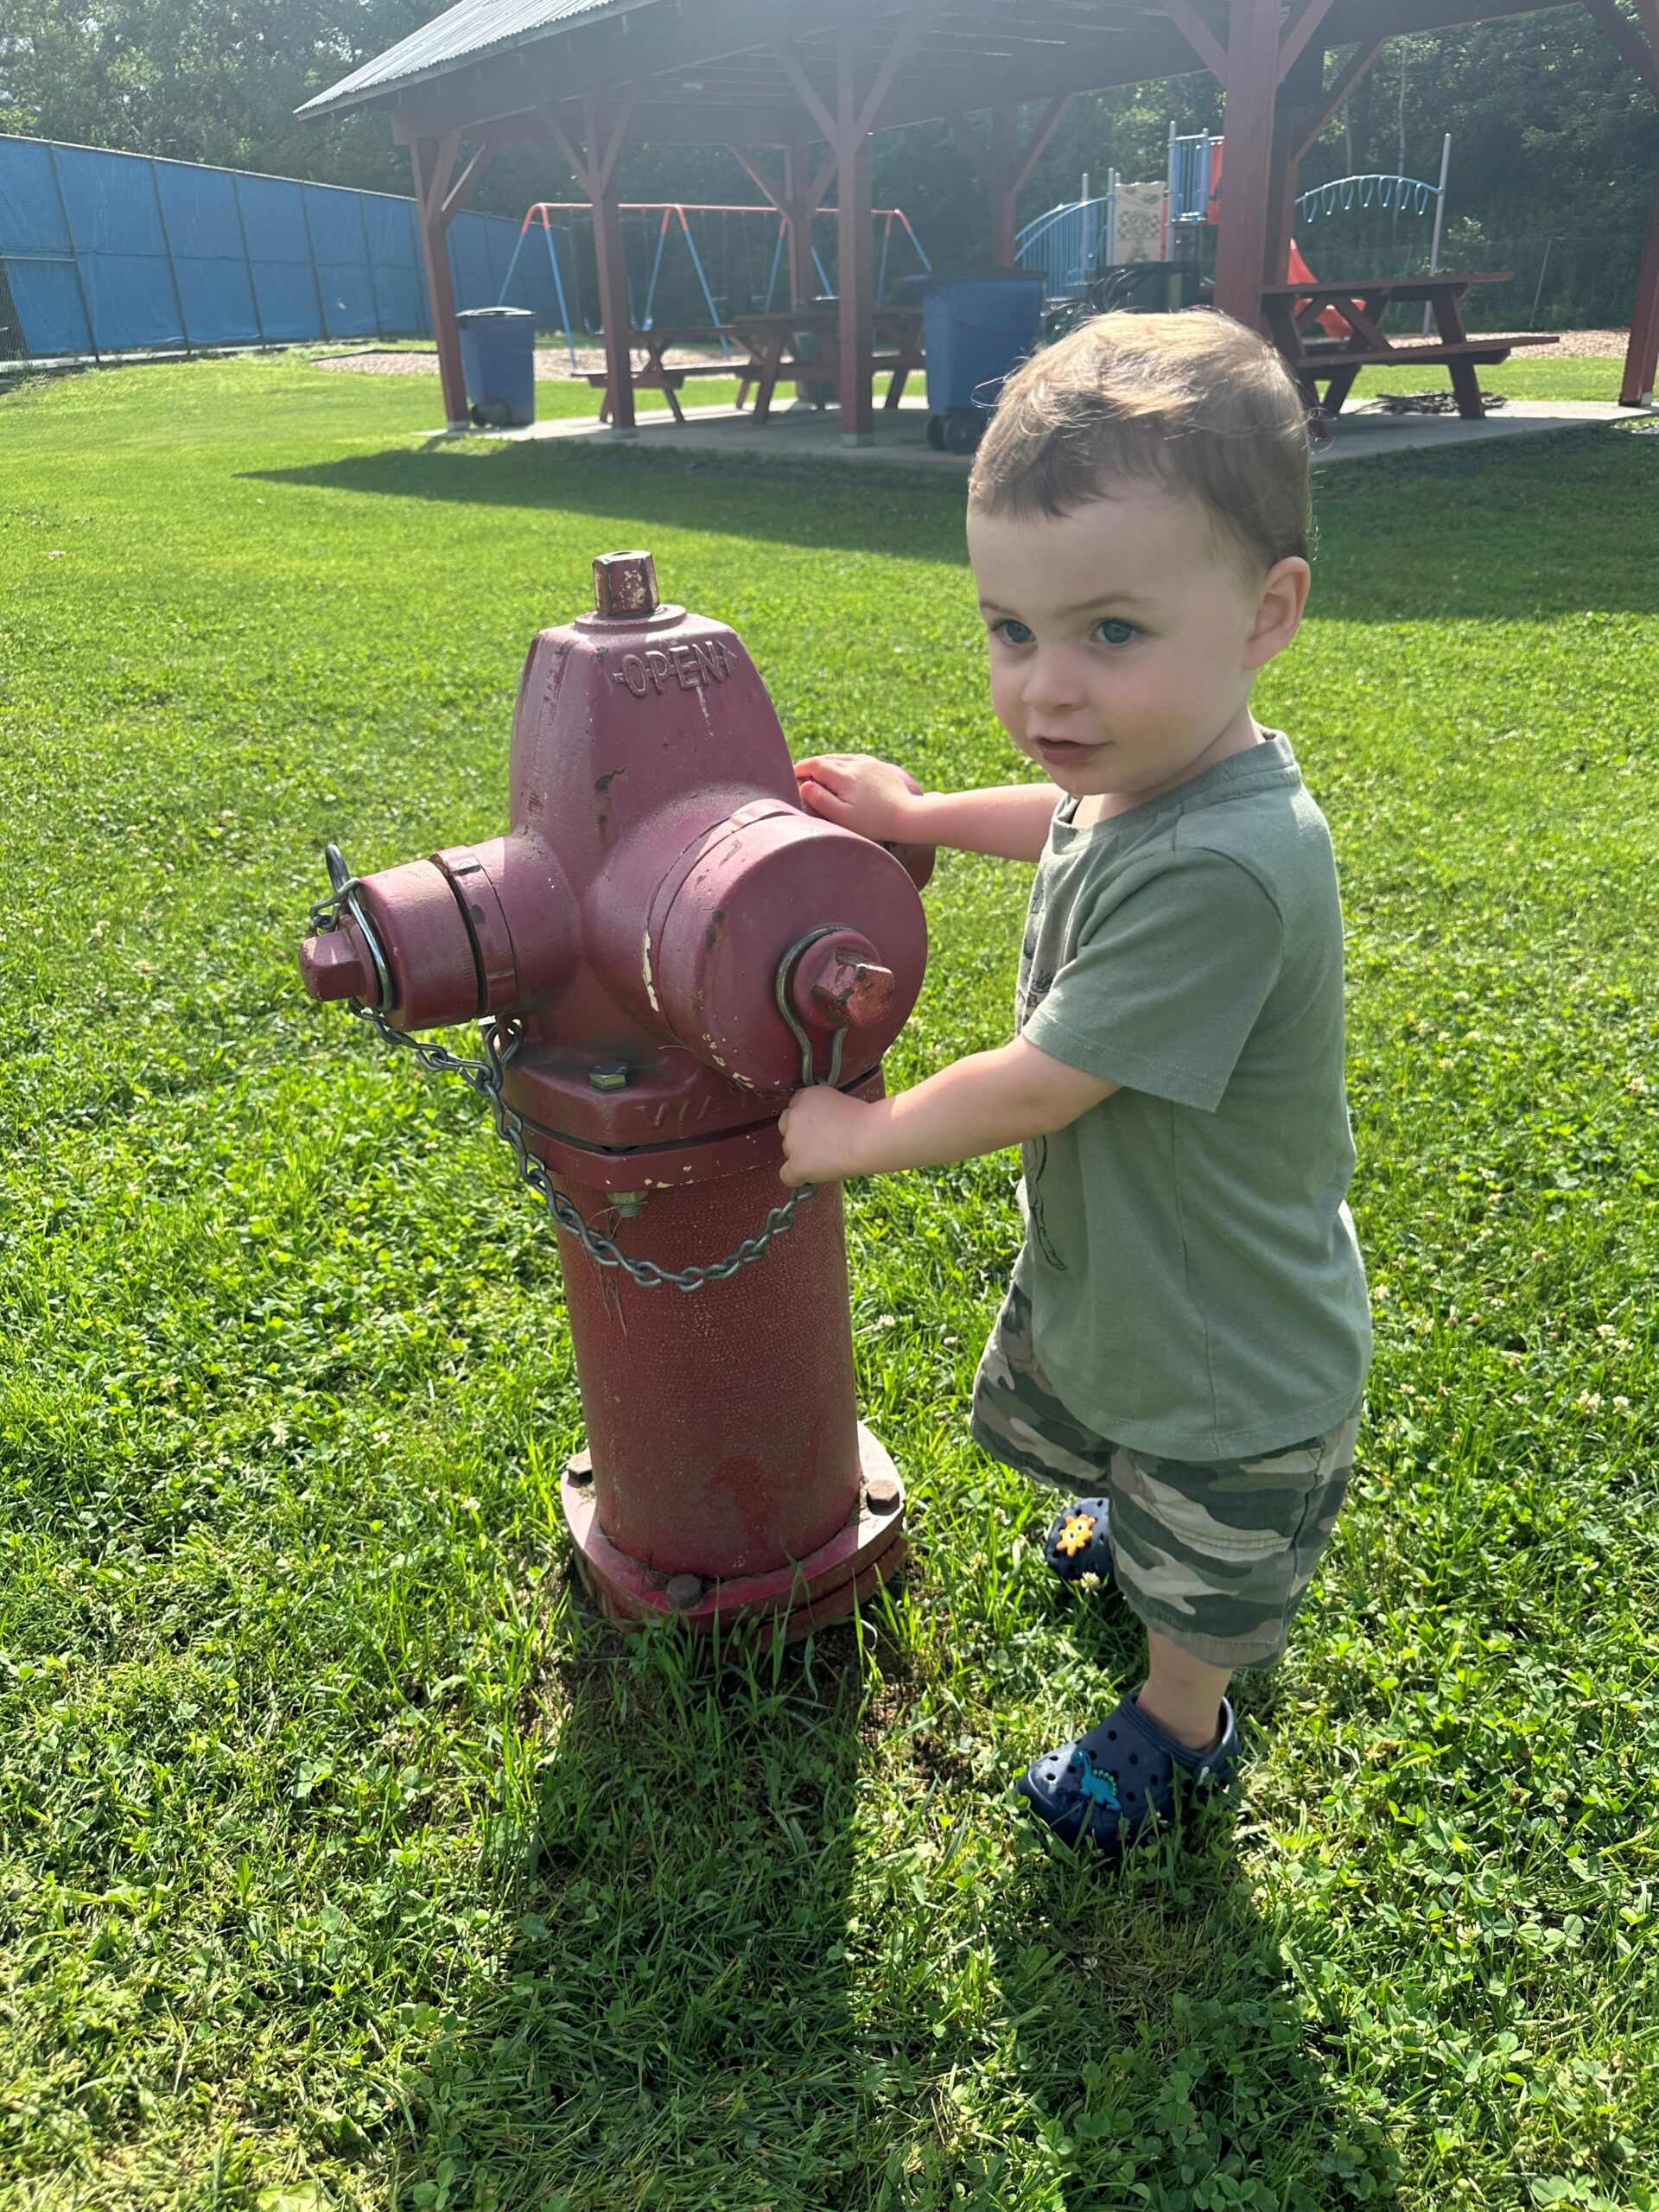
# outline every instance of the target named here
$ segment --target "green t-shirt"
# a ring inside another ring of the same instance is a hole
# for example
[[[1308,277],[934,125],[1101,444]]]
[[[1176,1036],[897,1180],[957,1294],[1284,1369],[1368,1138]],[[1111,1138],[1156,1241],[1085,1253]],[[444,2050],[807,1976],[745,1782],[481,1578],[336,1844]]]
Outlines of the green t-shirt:
[[[1125,1087],[1058,1133],[1023,1146],[1021,1278],[1032,1300],[1034,1350],[1063,1403],[1101,1435],[1135,1450],[1196,1462],[1269,1452],[1319,1434],[1351,1413],[1372,1354],[1369,1294],[1346,1195],[1355,1160],[1344,1084],[1343,926],[1331,836],[1284,735],[1274,733],[1161,797],[1088,828],[1074,827],[1075,798],[1058,804],[1033,885],[1016,1000],[1018,1033],[1053,1058]]]

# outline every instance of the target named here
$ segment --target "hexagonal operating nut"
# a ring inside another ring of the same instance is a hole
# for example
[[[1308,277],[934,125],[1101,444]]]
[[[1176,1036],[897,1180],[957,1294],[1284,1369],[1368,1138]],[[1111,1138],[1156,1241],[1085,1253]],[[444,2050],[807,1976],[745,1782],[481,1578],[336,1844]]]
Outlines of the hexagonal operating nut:
[[[860,932],[839,929],[806,949],[796,969],[791,993],[797,1014],[832,1028],[851,1029],[874,1026],[886,1019],[891,1007],[896,984],[893,971],[880,963],[874,946]]]
[[[655,612],[659,601],[652,556],[646,550],[611,553],[596,557],[593,563],[595,611],[602,618],[619,620],[639,619]]]
[[[354,997],[372,1002],[377,999],[378,983],[372,957],[359,932],[348,923],[307,938],[300,949],[299,965],[305,989],[315,1000],[328,1001]]]

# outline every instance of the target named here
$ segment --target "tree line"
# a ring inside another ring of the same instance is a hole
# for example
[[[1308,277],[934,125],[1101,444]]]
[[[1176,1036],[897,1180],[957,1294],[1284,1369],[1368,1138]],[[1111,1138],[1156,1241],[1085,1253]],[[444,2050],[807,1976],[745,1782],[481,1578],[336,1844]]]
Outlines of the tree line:
[[[1580,4],[1391,43],[1306,161],[1304,185],[1351,173],[1400,173],[1435,181],[1444,134],[1455,141],[1446,261],[1451,266],[1514,268],[1527,305],[1536,265],[1541,321],[1616,321],[1630,313],[1643,225],[1659,157],[1659,109]],[[431,0],[6,0],[0,43],[0,130],[398,193],[410,189],[407,157],[378,114],[307,126],[294,118],[298,105],[433,16]],[[1074,196],[1085,173],[1098,190],[1113,168],[1132,181],[1162,176],[1170,121],[1184,130],[1221,127],[1220,94],[1206,75],[1079,99],[1032,176],[1021,205],[1026,215]],[[904,207],[938,264],[967,265],[983,257],[986,232],[982,194],[973,166],[947,128],[919,125],[878,139],[874,177],[878,202]],[[642,149],[627,158],[621,181],[624,197],[751,200],[754,188],[721,149]],[[1322,272],[1408,264],[1427,232],[1408,215],[1379,221],[1357,216],[1309,226],[1305,246]],[[513,149],[498,159],[475,203],[485,211],[517,217],[532,200],[575,197],[569,174],[551,148]]]

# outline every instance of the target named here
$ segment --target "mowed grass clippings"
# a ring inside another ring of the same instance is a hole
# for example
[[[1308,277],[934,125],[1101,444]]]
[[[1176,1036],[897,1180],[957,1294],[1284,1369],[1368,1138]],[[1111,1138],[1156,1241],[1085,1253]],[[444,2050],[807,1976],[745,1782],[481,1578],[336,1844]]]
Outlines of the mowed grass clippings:
[[[865,1413],[906,1471],[914,1556],[864,1618],[792,1650],[709,1654],[600,1626],[573,1584],[556,1479],[582,1427],[550,1235],[476,1105],[301,995],[293,958],[330,836],[365,871],[504,827],[512,700],[530,635],[586,605],[595,552],[650,546],[666,594],[738,626],[798,750],[872,747],[945,785],[1017,773],[988,709],[957,486],[690,469],[634,454],[423,445],[428,386],[253,359],[42,382],[0,401],[0,1466],[1,2205],[8,2212],[420,2207],[422,2212],[1261,2212],[1359,2206],[1651,2208],[1656,2166],[1655,1808],[1656,759],[1659,441],[1602,431],[1324,471],[1314,620],[1261,690],[1332,823],[1348,909],[1356,1211],[1374,1282],[1379,1352],[1354,1494],[1283,1668],[1237,1687],[1253,1760],[1237,1799],[1117,1877],[1043,1840],[1005,1792],[1010,1777],[1138,1681],[1139,1637],[1121,1609],[1053,1582],[1036,1550],[1052,1503],[969,1445],[963,1404],[1016,1240],[1013,1154],[851,1188],[852,1290]],[[889,1071],[898,1084],[1007,1035],[1027,872],[946,855],[929,895],[932,971]]]

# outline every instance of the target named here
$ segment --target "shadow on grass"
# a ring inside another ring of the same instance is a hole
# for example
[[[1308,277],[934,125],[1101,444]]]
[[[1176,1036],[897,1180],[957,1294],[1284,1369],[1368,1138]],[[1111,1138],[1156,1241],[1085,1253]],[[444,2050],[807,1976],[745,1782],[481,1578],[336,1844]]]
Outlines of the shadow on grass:
[[[915,1557],[860,1618],[794,1649],[721,1654],[655,1630],[630,1639],[598,1620],[571,1582],[554,1599],[553,1667],[529,1726],[558,1730],[537,1771],[532,1813],[502,1826],[495,1862],[515,1936],[494,1976],[454,1993],[387,2178],[399,2203],[485,2203],[500,2212],[616,2206],[785,2212],[1001,2212],[1011,2203],[1275,2203],[1311,2211],[1342,2196],[1341,2173],[1385,2196],[1394,2171],[1386,2145],[1360,2142],[1328,2099],[1309,2029],[1233,1848],[1231,1811],[1211,1808],[1185,1851],[1167,1839],[1118,1874],[1046,1840],[1002,1790],[1037,1746],[999,1745],[974,1763],[923,1722],[938,1604]],[[1140,1655],[1128,1630],[1091,1618],[1078,1634],[1120,1671]],[[1223,2193],[1183,2196],[1201,2178]]]
[[[690,454],[550,443],[499,445],[487,451],[440,439],[419,447],[358,454],[298,467],[250,472],[261,481],[401,499],[629,519],[687,531],[738,536],[819,550],[859,550],[965,563],[963,481],[916,471],[860,469],[855,475],[833,461],[772,462],[736,455],[711,461]]]
[[[1367,624],[1441,619],[1523,622],[1588,612],[1652,613],[1649,578],[1659,543],[1659,437],[1597,426],[1446,449],[1390,454],[1319,471],[1314,489],[1320,540],[1313,613],[1319,618]],[[263,480],[365,495],[513,510],[542,510],[743,537],[818,550],[853,550],[964,564],[963,482],[917,473],[849,471],[835,462],[795,464],[545,445],[500,446],[487,454],[442,442],[255,474]]]

